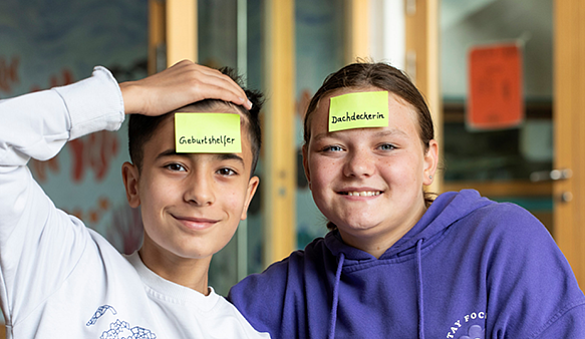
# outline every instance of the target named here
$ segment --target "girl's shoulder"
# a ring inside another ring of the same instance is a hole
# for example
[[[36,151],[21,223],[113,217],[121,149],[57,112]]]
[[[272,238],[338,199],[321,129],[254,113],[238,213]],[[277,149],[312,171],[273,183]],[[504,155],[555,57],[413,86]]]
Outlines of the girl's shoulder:
[[[481,229],[492,234],[497,234],[501,233],[510,236],[536,232],[536,235],[550,235],[545,227],[540,220],[524,208],[516,204],[508,202],[499,202],[497,203],[489,204],[477,209],[460,220],[458,222],[468,226],[476,226],[476,228]]]

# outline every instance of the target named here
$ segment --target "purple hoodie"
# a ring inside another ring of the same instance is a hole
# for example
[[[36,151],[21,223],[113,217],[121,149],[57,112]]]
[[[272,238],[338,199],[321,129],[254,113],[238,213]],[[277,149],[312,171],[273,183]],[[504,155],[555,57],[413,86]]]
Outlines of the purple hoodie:
[[[228,297],[258,331],[269,331],[273,338],[451,338],[466,339],[503,338],[520,339],[526,338],[585,339],[585,297],[580,289],[568,263],[543,225],[524,209],[510,203],[496,203],[480,196],[476,191],[466,190],[459,193],[451,192],[440,195],[414,227],[378,259],[365,252],[344,244],[336,230],[314,241],[302,251],[296,251],[283,261],[274,264],[261,274],[251,275],[232,288]]]

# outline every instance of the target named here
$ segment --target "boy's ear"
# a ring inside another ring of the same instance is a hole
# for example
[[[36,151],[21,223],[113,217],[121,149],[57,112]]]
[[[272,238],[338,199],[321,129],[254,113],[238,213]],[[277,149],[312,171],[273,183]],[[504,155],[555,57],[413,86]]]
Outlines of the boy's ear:
[[[256,176],[252,176],[249,181],[246,195],[246,199],[244,207],[242,211],[241,220],[245,220],[247,217],[247,211],[250,203],[258,187],[260,179]]]
[[[311,188],[311,181],[309,168],[308,163],[308,153],[307,146],[306,144],[302,146],[302,150],[303,164],[305,174],[309,187],[310,190]]]
[[[138,169],[135,165],[128,162],[125,162],[122,166],[122,175],[127,197],[129,204],[132,208],[136,208],[140,205],[140,201],[138,185],[139,179],[139,173]]]

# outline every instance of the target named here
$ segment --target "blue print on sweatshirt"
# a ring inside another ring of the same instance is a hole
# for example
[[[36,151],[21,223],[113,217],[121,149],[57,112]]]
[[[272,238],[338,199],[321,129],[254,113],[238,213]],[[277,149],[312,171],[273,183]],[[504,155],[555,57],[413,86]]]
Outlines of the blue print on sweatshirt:
[[[150,330],[138,327],[130,327],[129,323],[118,319],[116,322],[110,324],[110,330],[103,332],[99,339],[157,339],[156,335],[150,331]]]
[[[108,305],[103,305],[98,308],[92,317],[86,324],[86,326],[90,326],[95,324],[99,318],[105,314],[107,310],[111,311],[113,315],[117,314],[116,310],[112,307]]]
[[[157,339],[156,335],[147,329],[136,326],[131,328],[128,322],[117,319],[115,322],[111,323],[108,330],[103,332],[99,339]],[[106,305],[98,307],[98,308],[90,320],[86,324],[86,326],[94,325],[98,320],[101,317],[109,310],[114,315],[118,314],[112,306]]]
[[[470,327],[468,331],[468,335],[464,336],[461,336],[460,339],[485,339],[485,331],[481,326],[477,325],[474,325]]]

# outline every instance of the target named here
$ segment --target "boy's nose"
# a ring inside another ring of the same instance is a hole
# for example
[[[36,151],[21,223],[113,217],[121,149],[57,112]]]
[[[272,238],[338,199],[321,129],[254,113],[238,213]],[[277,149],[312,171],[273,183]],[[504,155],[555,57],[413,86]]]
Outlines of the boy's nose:
[[[356,149],[349,152],[346,158],[347,160],[344,166],[343,172],[345,176],[350,177],[366,177],[371,176],[374,172],[375,167],[374,162],[373,155],[367,150]]]
[[[208,178],[207,175],[200,173],[193,173],[190,178],[186,181],[185,185],[184,198],[186,202],[200,206],[212,205],[215,200],[215,195],[213,191],[213,187],[212,178]]]

